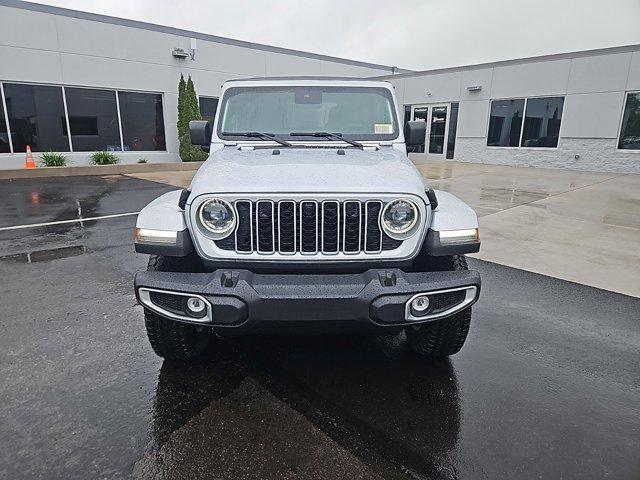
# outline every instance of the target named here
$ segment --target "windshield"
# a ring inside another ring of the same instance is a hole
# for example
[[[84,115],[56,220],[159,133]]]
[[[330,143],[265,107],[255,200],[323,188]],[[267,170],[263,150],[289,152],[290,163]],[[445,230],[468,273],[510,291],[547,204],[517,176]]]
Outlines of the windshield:
[[[394,105],[390,91],[385,88],[364,87],[292,86],[271,86],[269,87],[238,87],[228,89],[224,97],[217,128],[219,138],[227,140],[246,140],[246,136],[229,135],[229,133],[263,132],[276,135],[280,138],[299,141],[303,140],[326,141],[331,140],[327,138],[301,136],[300,132],[327,132],[340,134],[342,137],[354,140],[371,140],[378,141],[395,139],[399,135]],[[298,133],[294,137],[289,134]]]

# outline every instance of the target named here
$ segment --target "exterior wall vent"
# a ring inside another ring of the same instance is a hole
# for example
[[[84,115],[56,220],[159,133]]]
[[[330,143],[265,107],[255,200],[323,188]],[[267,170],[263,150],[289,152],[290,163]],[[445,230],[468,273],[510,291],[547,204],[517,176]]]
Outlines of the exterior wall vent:
[[[173,48],[172,53],[173,57],[181,59],[184,59],[190,57],[190,54],[183,49],[181,48]]]

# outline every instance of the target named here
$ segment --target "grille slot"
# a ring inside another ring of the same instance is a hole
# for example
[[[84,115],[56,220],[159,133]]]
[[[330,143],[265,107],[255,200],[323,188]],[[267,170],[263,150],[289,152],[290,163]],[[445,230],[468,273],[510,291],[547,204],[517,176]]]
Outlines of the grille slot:
[[[235,236],[235,240],[236,250],[240,252],[245,252],[250,253],[253,249],[252,219],[252,203],[248,201],[237,201],[235,205],[238,216],[238,224]]]
[[[340,214],[340,209],[338,201],[326,201],[322,203],[322,252],[324,253],[331,254],[338,253],[339,249]]]
[[[273,253],[275,250],[274,203],[271,201],[258,201],[256,205],[256,220],[257,242],[257,249],[259,253]]]
[[[382,233],[379,226],[379,217],[382,207],[382,202],[378,201],[368,201],[365,205],[365,234],[364,238],[365,252],[370,253],[378,253],[382,251]]]
[[[346,201],[344,204],[343,239],[343,251],[346,253],[358,253],[360,249],[361,223],[361,205],[359,201]]]
[[[379,219],[384,203],[380,200],[370,200],[363,202],[356,200],[325,200],[321,202],[313,200],[282,200],[275,202],[271,200],[238,200],[234,203],[237,216],[237,225],[235,233],[223,240],[215,241],[217,247],[226,250],[234,250],[241,254],[258,253],[267,255],[276,253],[284,255],[302,254],[307,255],[336,255],[340,253],[352,255],[363,253],[376,254],[401,247],[402,242],[391,239],[380,228]]]
[[[296,204],[292,201],[280,201],[278,205],[278,213],[279,237],[278,242],[280,253],[294,254],[296,250]]]
[[[316,253],[318,249],[318,204],[314,201],[304,201],[300,203],[300,251],[303,253]]]

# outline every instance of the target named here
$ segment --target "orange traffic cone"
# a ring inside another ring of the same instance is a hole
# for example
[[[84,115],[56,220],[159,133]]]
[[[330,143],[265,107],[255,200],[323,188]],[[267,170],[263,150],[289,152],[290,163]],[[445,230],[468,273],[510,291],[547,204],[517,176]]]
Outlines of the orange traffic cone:
[[[37,168],[32,155],[30,146],[28,144],[26,147],[26,154],[25,169],[33,169]]]

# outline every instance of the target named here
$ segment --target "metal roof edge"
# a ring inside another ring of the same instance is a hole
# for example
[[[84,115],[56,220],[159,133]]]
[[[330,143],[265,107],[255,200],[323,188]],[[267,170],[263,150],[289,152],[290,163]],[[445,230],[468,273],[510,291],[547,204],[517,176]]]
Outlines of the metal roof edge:
[[[300,76],[293,75],[289,76],[259,77],[235,78],[226,80],[225,83],[256,81],[294,81],[298,80],[303,81],[338,81],[361,82],[378,82],[391,83],[386,80],[375,77],[351,77],[329,76]]]
[[[517,59],[510,59],[491,62],[450,67],[438,68],[429,70],[413,71],[400,73],[393,75],[385,75],[366,77],[370,79],[387,79],[410,78],[433,74],[458,72],[458,71],[497,67],[556,60],[594,56],[604,54],[624,53],[629,52],[640,51],[640,44],[632,44],[630,45],[625,45],[578,51],[565,52],[552,54],[548,54]]]
[[[177,28],[140,21],[64,8],[19,0],[0,0],[0,6],[8,7],[86,20],[99,22],[175,35],[241,47],[314,59],[368,68],[374,68],[404,73],[412,71],[391,66],[360,61],[320,54],[261,44]]]

